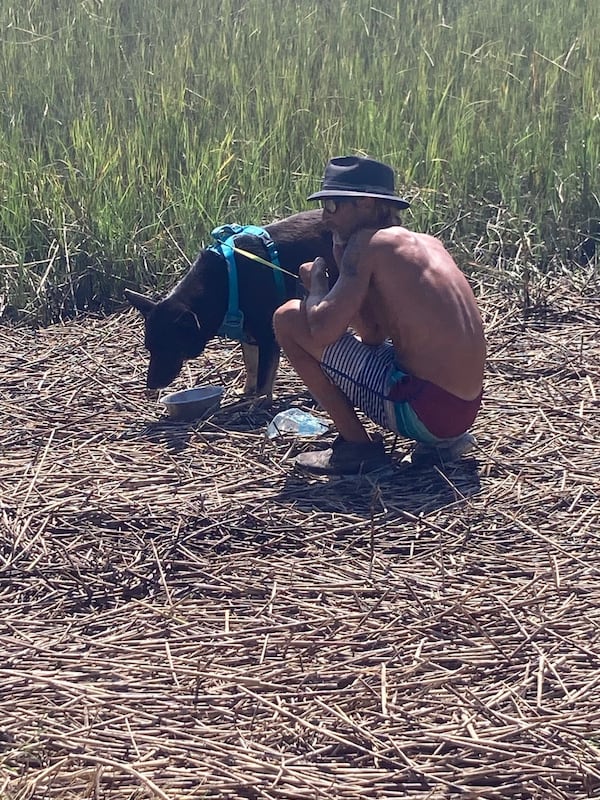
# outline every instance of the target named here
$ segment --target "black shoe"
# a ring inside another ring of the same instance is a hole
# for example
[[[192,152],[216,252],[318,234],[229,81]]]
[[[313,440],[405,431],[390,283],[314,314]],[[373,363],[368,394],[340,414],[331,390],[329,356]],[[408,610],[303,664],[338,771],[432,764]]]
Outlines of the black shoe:
[[[475,437],[470,433],[465,433],[455,438],[441,441],[437,444],[432,444],[418,443],[411,454],[410,460],[412,465],[419,466],[427,466],[435,464],[448,464],[457,460],[463,455],[474,449],[477,443]]]
[[[325,450],[302,453],[295,458],[295,465],[299,468],[313,474],[350,475],[361,474],[385,467],[390,465],[392,459],[386,454],[383,440],[378,440],[361,443],[347,442],[339,436],[333,443],[331,448]]]

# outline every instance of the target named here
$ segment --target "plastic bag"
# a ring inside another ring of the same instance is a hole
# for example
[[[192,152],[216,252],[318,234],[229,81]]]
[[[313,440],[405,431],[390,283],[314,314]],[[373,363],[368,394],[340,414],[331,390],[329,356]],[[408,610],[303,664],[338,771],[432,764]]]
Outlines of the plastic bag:
[[[329,425],[313,415],[298,408],[290,408],[277,414],[267,426],[267,437],[274,438],[283,434],[294,434],[301,438],[307,438],[320,435],[328,431]]]

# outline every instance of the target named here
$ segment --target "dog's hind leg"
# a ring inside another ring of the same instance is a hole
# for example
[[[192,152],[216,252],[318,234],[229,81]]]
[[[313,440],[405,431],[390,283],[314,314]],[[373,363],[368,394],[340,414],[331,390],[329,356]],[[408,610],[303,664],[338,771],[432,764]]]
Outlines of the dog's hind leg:
[[[256,394],[257,388],[257,382],[259,359],[259,349],[257,345],[245,343],[242,343],[242,351],[246,375],[243,391],[243,395],[252,395]]]
[[[270,342],[263,342],[259,344],[258,351],[258,367],[256,392],[258,396],[266,396],[268,400],[272,400],[273,396],[273,388],[279,364],[280,356],[280,348],[273,337]]]

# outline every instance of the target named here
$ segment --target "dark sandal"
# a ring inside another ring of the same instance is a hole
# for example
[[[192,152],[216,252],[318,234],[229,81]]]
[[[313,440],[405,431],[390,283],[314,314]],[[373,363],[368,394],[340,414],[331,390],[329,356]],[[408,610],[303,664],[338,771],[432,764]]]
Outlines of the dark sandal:
[[[303,453],[299,454],[295,460],[295,465],[302,470],[315,474],[348,475],[365,473],[391,465],[391,458],[386,454],[383,441],[379,440],[361,443],[347,442],[339,436],[328,449]]]
[[[474,449],[477,443],[475,438],[472,434],[467,432],[453,439],[442,441],[438,444],[432,444],[418,443],[415,447],[410,457],[411,463],[416,466],[427,466],[435,464],[449,464],[461,458],[461,456],[469,452]]]

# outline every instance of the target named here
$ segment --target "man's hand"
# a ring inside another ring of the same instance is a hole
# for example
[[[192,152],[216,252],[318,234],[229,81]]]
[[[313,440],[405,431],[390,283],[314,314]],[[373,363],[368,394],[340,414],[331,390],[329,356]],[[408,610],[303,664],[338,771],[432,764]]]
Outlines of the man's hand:
[[[329,290],[329,279],[326,262],[322,257],[317,257],[314,261],[305,263],[300,266],[299,275],[303,285],[309,294],[322,298]]]

